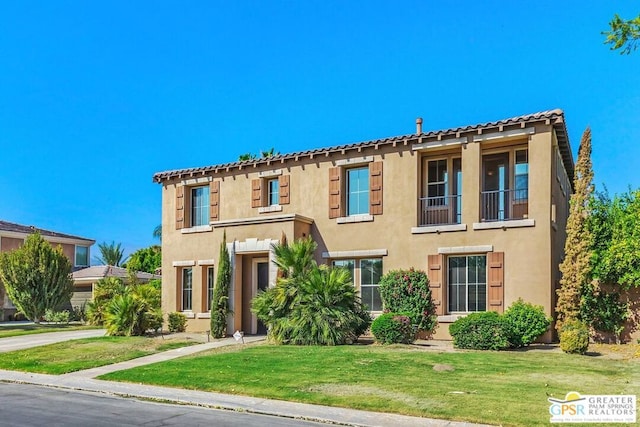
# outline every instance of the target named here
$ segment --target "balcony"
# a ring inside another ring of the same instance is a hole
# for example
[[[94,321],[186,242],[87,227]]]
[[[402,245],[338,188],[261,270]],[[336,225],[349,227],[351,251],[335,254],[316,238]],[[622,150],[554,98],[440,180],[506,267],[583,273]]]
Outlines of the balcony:
[[[442,196],[419,198],[420,210],[419,226],[427,226],[440,225],[457,224],[461,224],[461,211],[462,207],[461,200],[461,195],[454,195],[450,196]]]
[[[487,222],[517,220],[528,218],[528,188],[513,190],[503,190],[485,191],[481,192],[481,222]]]

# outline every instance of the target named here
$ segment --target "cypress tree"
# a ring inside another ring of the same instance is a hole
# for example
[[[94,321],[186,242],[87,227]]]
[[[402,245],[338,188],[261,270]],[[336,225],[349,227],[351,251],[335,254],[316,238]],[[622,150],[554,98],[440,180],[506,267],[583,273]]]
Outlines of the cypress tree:
[[[218,263],[218,270],[211,303],[211,312],[210,321],[211,333],[214,338],[222,338],[226,336],[227,324],[227,317],[229,313],[229,298],[228,296],[231,279],[231,267],[229,254],[226,243],[226,232],[225,230],[220,247],[220,251]]]
[[[16,307],[29,319],[38,324],[47,309],[56,310],[63,304],[69,301],[73,292],[73,282],[71,276],[72,267],[70,261],[64,254],[60,246],[53,248],[50,243],[44,240],[38,232],[27,237],[23,246],[12,251],[0,253],[0,280],[4,285],[10,298]]]
[[[593,237],[587,225],[587,221],[589,213],[588,205],[593,191],[593,174],[591,158],[591,132],[588,126],[582,136],[578,153],[574,179],[574,192],[571,197],[570,204],[570,210],[567,222],[565,249],[565,257],[559,268],[563,276],[560,282],[560,287],[557,291],[558,298],[556,305],[557,321],[555,330],[560,331],[564,323],[579,319],[582,288],[590,281],[590,262]]]

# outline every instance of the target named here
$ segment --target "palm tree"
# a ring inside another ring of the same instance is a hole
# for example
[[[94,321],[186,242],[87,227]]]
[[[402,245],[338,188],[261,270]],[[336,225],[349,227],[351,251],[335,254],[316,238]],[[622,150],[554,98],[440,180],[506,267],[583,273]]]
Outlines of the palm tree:
[[[116,244],[112,241],[109,245],[105,242],[98,244],[101,255],[100,257],[96,257],[95,260],[99,263],[105,265],[116,266],[120,266],[124,263],[126,259],[124,256],[124,250],[121,246],[121,243]]]
[[[243,161],[254,160],[258,157],[254,154],[250,153],[244,153],[246,154],[242,154],[238,157],[238,161]]]
[[[153,231],[153,237],[159,239],[161,242],[162,240],[162,225],[160,224],[156,226]]]
[[[314,253],[317,247],[317,243],[310,237],[305,238],[294,241],[290,246],[285,240],[280,244],[273,244],[272,247],[275,257],[274,262],[281,272],[283,278],[299,279],[317,266],[314,257]]]
[[[261,151],[261,157],[264,158],[268,158],[276,156],[280,154],[278,151],[277,153],[273,147],[266,151]]]

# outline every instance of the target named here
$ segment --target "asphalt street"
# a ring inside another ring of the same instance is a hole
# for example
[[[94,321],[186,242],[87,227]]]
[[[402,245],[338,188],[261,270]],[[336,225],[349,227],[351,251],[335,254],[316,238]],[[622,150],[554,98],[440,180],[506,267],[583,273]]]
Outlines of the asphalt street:
[[[235,411],[210,409],[192,406],[165,404],[99,394],[22,384],[0,383],[0,426],[40,427],[44,426],[53,427],[62,426],[66,427],[161,426],[212,426],[249,427],[268,426],[281,427],[320,426],[321,424],[286,418]]]

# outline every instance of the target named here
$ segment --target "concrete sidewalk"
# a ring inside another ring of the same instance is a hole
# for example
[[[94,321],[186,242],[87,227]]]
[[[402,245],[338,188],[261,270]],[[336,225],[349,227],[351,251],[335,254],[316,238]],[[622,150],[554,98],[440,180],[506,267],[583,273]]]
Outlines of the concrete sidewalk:
[[[84,329],[86,330],[65,331],[30,334],[4,338],[0,338],[0,353],[24,349],[51,344],[64,341],[79,339],[104,336],[107,330],[102,329]]]
[[[445,426],[458,427],[479,425],[475,424],[373,412],[251,397],[130,383],[108,381],[95,379],[98,375],[171,359],[215,348],[234,345],[241,345],[232,338],[227,338],[172,350],[115,364],[62,375],[51,375],[0,370],[0,381],[30,384],[69,390],[75,390],[171,403],[230,410],[342,425],[355,426],[387,426],[391,427],[404,426],[412,427],[417,426],[428,427]],[[246,343],[253,343],[266,339],[260,336],[249,336],[244,338]]]

